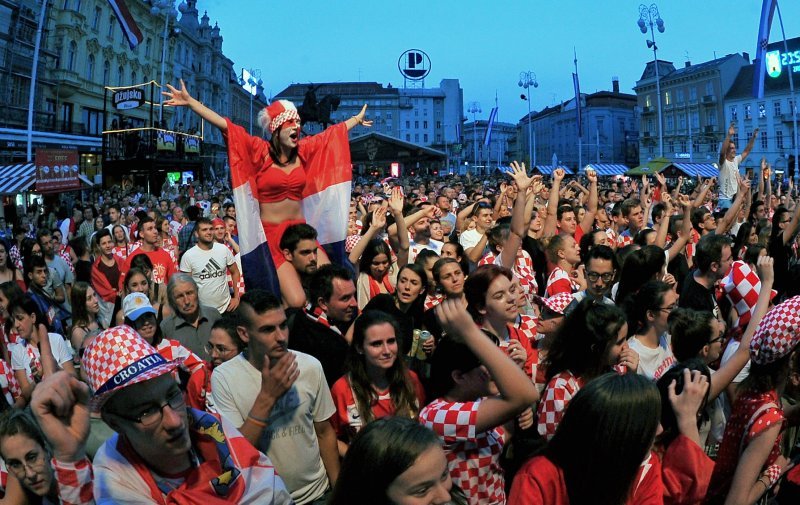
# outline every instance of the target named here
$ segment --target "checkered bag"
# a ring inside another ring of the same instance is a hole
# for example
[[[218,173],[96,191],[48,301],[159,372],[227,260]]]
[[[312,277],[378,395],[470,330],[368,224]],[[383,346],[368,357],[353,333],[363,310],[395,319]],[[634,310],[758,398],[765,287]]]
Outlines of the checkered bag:
[[[800,342],[800,296],[796,296],[771,309],[762,320],[750,344],[750,351],[751,359],[754,363],[762,365],[771,363],[789,354]]]

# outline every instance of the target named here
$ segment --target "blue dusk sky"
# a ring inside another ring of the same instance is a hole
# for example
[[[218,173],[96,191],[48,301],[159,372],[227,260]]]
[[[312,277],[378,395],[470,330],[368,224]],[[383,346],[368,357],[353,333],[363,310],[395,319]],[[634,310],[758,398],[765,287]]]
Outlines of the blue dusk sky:
[[[619,76],[621,91],[629,93],[653,54],[638,27],[640,1],[619,0],[565,0],[545,2],[532,0],[458,1],[313,0],[280,2],[260,0],[198,0],[200,15],[207,9],[212,24],[218,22],[224,39],[223,50],[233,61],[238,74],[242,67],[260,69],[267,95],[276,94],[291,83],[369,81],[401,87],[404,83],[397,66],[399,56],[407,49],[421,49],[431,57],[431,72],[425,82],[426,87],[436,87],[442,78],[459,78],[466,105],[474,100],[480,103],[484,120],[498,97],[499,121],[516,123],[527,111],[527,104],[518,96],[525,91],[517,85],[521,71],[533,70],[540,86],[532,91],[532,108],[536,110],[572,97],[573,46],[577,52],[582,93],[611,89],[612,76]],[[762,0],[663,0],[657,4],[666,29],[664,34],[655,32],[659,58],[681,67],[687,59],[696,64],[734,52],[747,52],[754,58]],[[800,1],[786,0],[780,2],[787,39],[800,36]],[[770,34],[770,42],[782,39],[777,14]]]

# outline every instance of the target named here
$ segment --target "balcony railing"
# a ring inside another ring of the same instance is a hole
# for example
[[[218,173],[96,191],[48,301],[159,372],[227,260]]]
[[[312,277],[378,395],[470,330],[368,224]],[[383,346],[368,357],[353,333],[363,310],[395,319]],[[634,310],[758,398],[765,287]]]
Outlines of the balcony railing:
[[[140,159],[163,159],[186,160],[199,159],[202,147],[202,137],[197,135],[155,128],[132,128],[134,129],[110,130],[103,132],[103,153],[105,161]]]
[[[716,97],[713,95],[706,95],[702,97],[702,102],[704,105],[708,105],[713,104],[716,102]]]

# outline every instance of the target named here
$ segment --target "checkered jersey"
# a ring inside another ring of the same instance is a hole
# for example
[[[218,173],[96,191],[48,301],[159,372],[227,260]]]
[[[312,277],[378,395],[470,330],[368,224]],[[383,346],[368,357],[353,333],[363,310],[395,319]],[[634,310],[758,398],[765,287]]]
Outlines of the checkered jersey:
[[[538,426],[538,432],[548,440],[553,437],[559,424],[570,401],[577,393],[583,385],[583,380],[574,376],[570,371],[564,371],[554,376],[547,385],[543,394],[537,410]]]
[[[619,249],[624,247],[633,243],[634,237],[631,236],[630,231],[626,229],[616,237],[616,247]]]
[[[74,463],[61,462],[54,458],[51,461],[51,465],[54,471],[56,480],[58,485],[58,496],[61,504],[68,505],[85,505],[94,504],[93,483],[93,468],[88,458],[84,457],[84,459]]]
[[[529,253],[520,248],[518,251],[515,262],[512,268],[512,272],[519,281],[522,288],[529,302],[532,303],[532,298],[538,291],[538,284],[535,277],[535,273],[532,259]],[[489,252],[478,261],[478,266],[488,264],[500,265],[500,257],[495,255],[493,252]]]
[[[555,267],[548,277],[545,295],[545,297],[551,297],[561,293],[572,293],[578,291],[579,287],[578,285],[574,284],[568,273],[563,269],[559,267]]]
[[[605,231],[608,241],[609,245],[615,245],[616,243],[617,237],[617,233],[611,228],[607,228]]]
[[[9,405],[13,406],[16,399],[22,395],[20,386],[14,376],[11,366],[4,360],[0,358],[0,389],[5,397]]]
[[[476,505],[495,504],[504,504],[506,499],[504,488],[505,484],[503,471],[499,464],[499,458],[504,442],[504,430],[500,426],[478,434],[476,429],[477,415],[481,400],[463,403],[451,402],[438,398],[421,410],[419,418],[422,424],[431,429],[442,439],[453,483],[463,490],[470,504]]]
[[[69,249],[67,248],[61,248],[63,249],[59,250],[57,254],[63,259],[73,274],[75,273],[74,267],[69,253]]]
[[[749,322],[758,299],[759,293],[761,289],[761,282],[757,275],[744,261],[738,260],[733,263],[731,269],[721,283],[725,294],[733,306],[737,314],[737,318],[734,322],[734,327],[745,327]]]
[[[424,310],[426,311],[436,307],[444,300],[444,295],[436,293],[437,294],[427,294],[424,303]]]

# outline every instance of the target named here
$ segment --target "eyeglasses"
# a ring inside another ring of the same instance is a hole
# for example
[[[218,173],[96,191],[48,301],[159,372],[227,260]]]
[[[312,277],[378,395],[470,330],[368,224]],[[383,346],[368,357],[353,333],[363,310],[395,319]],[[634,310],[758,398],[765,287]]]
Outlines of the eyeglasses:
[[[8,470],[16,475],[24,475],[26,470],[29,469],[35,472],[41,469],[44,465],[46,459],[43,451],[38,451],[34,452],[30,452],[26,454],[24,463],[20,461],[12,459],[5,460]]]
[[[185,407],[185,400],[183,394],[180,390],[176,390],[165,400],[167,401],[155,407],[155,405],[148,407],[137,416],[128,416],[116,413],[117,416],[132,422],[140,423],[145,428],[154,426],[160,423],[163,417],[163,409],[168,405],[173,411],[178,411]]]
[[[601,279],[605,282],[610,282],[614,277],[614,272],[601,274],[596,272],[586,272],[586,277],[590,282],[595,282],[599,279]]]
[[[664,311],[671,312],[675,310],[678,306],[677,304],[672,304],[672,305],[665,307],[660,307],[656,310],[660,311]]]
[[[709,341],[707,345],[711,345],[718,342],[722,342],[724,339],[724,334],[721,334],[720,336],[716,338]]]
[[[218,344],[214,344],[206,343],[204,347],[205,352],[210,355],[215,351],[221,355],[227,354],[232,352],[236,349],[230,349],[222,345]]]

